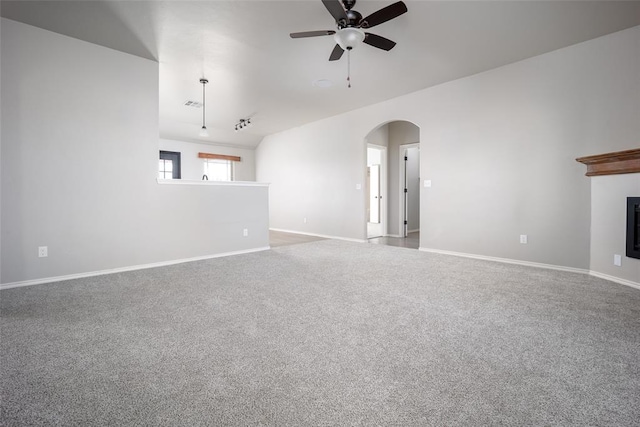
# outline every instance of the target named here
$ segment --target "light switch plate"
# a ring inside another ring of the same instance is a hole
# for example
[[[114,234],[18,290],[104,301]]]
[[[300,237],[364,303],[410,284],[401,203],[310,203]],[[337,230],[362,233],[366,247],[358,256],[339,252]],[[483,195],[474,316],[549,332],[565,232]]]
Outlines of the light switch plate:
[[[617,254],[614,254],[614,265],[617,266],[621,266],[621,255]]]
[[[430,180],[424,180],[424,186],[425,188],[429,188],[432,187],[432,181]]]

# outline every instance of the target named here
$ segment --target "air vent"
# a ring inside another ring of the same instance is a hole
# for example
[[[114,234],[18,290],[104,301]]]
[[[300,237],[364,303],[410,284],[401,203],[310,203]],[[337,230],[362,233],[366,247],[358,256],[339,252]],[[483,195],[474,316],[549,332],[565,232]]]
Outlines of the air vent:
[[[185,100],[184,106],[198,108],[202,108],[202,103],[200,102],[188,100],[186,102]]]

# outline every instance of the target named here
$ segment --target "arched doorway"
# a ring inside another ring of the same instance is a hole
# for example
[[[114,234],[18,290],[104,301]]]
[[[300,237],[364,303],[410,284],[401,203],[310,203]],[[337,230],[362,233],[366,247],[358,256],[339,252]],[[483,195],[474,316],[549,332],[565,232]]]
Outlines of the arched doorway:
[[[420,140],[419,127],[411,122],[398,120],[384,123],[373,130],[365,137],[367,178],[366,217],[367,239],[372,243],[378,243],[415,248],[419,248],[420,214],[420,187],[419,183],[420,159]]]

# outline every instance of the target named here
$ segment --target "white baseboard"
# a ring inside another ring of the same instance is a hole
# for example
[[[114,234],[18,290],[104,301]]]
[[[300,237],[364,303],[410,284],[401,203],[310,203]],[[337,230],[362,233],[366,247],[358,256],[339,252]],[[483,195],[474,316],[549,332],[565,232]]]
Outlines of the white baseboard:
[[[591,270],[589,274],[595,277],[610,281],[627,286],[640,290],[640,283],[620,278]]]
[[[467,258],[491,261],[512,264],[549,269],[570,272],[585,274],[589,274],[589,270],[555,265],[510,259],[486,256],[464,253],[419,247],[419,251],[428,252],[463,257]]]
[[[421,230],[419,229],[415,229],[413,230],[407,230],[407,234],[411,233],[418,232]]]
[[[321,234],[311,233],[298,231],[282,229],[274,228],[270,228],[271,231],[284,232],[288,233],[304,235],[329,239],[348,241],[361,243],[365,243],[368,241],[362,239],[348,238]]]
[[[596,277],[616,283],[631,287],[640,290],[640,283],[635,282],[590,270],[554,265],[517,260],[485,256],[441,250],[419,247],[420,251],[443,254],[490,261],[534,267],[561,271],[572,272],[590,275]]]
[[[250,249],[196,257],[138,265],[111,269],[82,273],[60,276],[37,279],[0,284],[0,290],[56,282],[74,279],[110,274],[159,267],[183,263],[203,260],[231,256],[263,251],[270,249],[270,246],[263,247]]]

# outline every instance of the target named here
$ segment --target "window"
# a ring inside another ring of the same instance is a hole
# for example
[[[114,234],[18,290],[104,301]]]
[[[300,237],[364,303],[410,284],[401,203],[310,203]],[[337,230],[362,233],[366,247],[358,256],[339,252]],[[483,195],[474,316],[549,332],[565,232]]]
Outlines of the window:
[[[203,180],[221,181],[233,181],[234,177],[234,162],[240,162],[241,158],[237,156],[224,155],[218,154],[206,153],[198,152],[198,157],[203,159],[203,171],[204,173]]]
[[[161,149],[159,158],[158,179],[181,179],[181,170],[180,159],[181,153],[177,152],[163,151]]]
[[[204,174],[208,178],[202,178],[214,181],[233,181],[233,162],[229,160],[217,159],[204,159],[203,163],[204,165]]]

